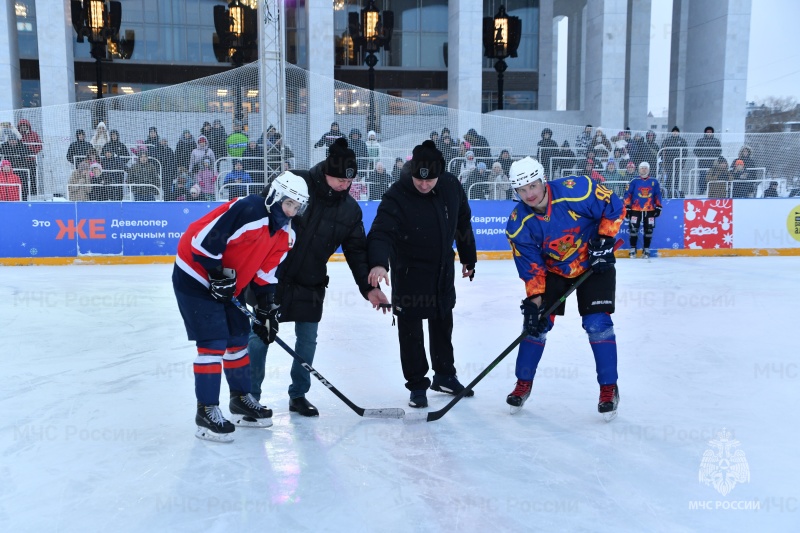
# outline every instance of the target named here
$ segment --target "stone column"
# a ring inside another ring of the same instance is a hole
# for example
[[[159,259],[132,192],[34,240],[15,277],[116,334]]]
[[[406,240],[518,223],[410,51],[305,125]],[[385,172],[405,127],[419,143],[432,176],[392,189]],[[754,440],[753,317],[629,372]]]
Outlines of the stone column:
[[[21,87],[16,18],[14,2],[7,1],[0,8],[0,86],[4,89],[0,91],[0,111],[17,109],[21,107]]]
[[[634,130],[645,130],[650,127],[647,120],[648,106],[650,36],[651,22],[651,0],[628,0],[628,28],[626,72],[626,94],[625,99],[626,105],[624,121],[626,126],[630,126]]]
[[[308,44],[308,69],[310,73],[308,83],[308,102],[309,128],[308,139],[312,146],[321,135],[329,130],[331,122],[337,120],[334,111],[334,57],[333,10],[331,0],[308,0],[306,6],[308,21]],[[325,157],[325,148],[317,149],[312,149],[309,164],[314,165]]]
[[[554,26],[553,0],[541,0],[539,10],[539,38],[538,83],[538,110],[545,110],[556,109],[556,92],[555,88],[557,75],[557,57],[555,51],[557,47],[557,33]]]
[[[582,9],[574,11],[568,15],[567,85],[567,110],[580,110],[582,106],[581,96],[582,76],[583,25]]]
[[[587,4],[585,76],[585,101],[583,107],[587,121],[595,126],[602,126],[610,132],[625,125],[625,60],[627,48],[627,40],[628,6],[625,0],[597,0]]]
[[[481,129],[482,94],[482,70],[483,52],[482,41],[483,3],[479,0],[450,0],[448,7],[448,107],[458,110],[458,124],[451,126],[453,138],[462,137],[470,128]]]
[[[69,0],[36,0],[37,24],[40,78],[41,86],[41,102],[43,107],[71,103],[75,101],[74,63],[73,44],[75,37],[71,19],[71,10]]]

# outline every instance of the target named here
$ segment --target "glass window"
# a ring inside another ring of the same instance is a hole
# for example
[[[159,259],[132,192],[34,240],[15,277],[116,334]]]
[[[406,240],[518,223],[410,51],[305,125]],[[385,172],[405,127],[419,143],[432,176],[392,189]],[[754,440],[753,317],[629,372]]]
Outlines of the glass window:
[[[35,107],[41,107],[41,88],[39,80],[21,80],[21,92],[22,106],[26,108]]]
[[[420,46],[421,54],[419,66],[426,68],[445,69],[443,48],[444,44],[447,40],[447,33],[437,33],[435,34],[421,34],[420,39]]]
[[[421,21],[421,31],[426,32],[439,32],[448,28],[448,9],[446,0],[427,0],[422,2],[423,6],[419,10]]]
[[[19,51],[19,57],[23,59],[34,59],[38,58],[38,49],[35,4],[34,0],[15,0],[15,7],[17,32]]]

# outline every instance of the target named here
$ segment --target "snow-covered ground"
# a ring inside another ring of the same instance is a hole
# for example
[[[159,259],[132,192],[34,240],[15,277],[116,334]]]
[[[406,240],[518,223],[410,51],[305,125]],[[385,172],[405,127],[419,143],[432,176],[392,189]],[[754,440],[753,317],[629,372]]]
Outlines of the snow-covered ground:
[[[529,401],[521,413],[511,416],[504,398],[514,387],[514,352],[477,385],[475,397],[462,400],[441,420],[430,423],[360,418],[314,379],[308,398],[321,409],[316,420],[289,414],[287,391],[291,358],[275,345],[269,352],[264,402],[275,410],[274,427],[265,430],[237,429],[234,444],[214,444],[194,438],[193,344],[187,341],[171,288],[171,265],[2,268],[0,320],[6,348],[0,392],[0,529],[7,531],[452,531],[800,531],[800,498],[796,447],[800,431],[800,360],[797,347],[800,257],[619,260],[616,315],[621,399],[619,418],[607,424],[596,411],[598,393],[593,359],[572,298],[550,337]],[[395,330],[389,316],[374,312],[358,294],[345,264],[334,263],[314,367],[357,404],[366,408],[407,407]],[[520,333],[523,289],[511,261],[480,261],[474,283],[458,279],[454,340],[461,382],[468,383]],[[442,407],[451,397],[430,392],[431,409]],[[284,325],[280,335],[292,345],[293,329]],[[223,412],[227,412],[227,386],[223,384]],[[717,484],[699,481],[716,473]]]

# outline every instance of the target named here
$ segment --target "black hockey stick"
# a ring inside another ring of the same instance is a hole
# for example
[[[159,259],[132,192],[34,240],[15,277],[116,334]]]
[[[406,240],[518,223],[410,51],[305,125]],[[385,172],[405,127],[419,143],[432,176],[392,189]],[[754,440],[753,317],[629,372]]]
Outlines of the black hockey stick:
[[[283,340],[276,336],[274,341],[280,346],[303,366],[307,370],[318,379],[333,393],[360,416],[370,418],[403,418],[406,412],[401,408],[364,409],[356,405],[351,401],[310,365],[289,346]],[[231,301],[256,324],[263,325],[250,310],[235,297]]]
[[[405,419],[413,421],[413,420],[436,421],[442,417],[473,388],[480,381],[492,370],[512,351],[518,346],[527,335],[524,331],[475,378],[459,393],[447,404],[439,410],[426,413],[414,413],[406,416]],[[578,278],[576,282],[555,302],[543,313],[543,316],[548,317],[587,279],[590,277],[593,272],[591,268]],[[617,250],[624,242],[620,239],[615,244],[614,250]]]

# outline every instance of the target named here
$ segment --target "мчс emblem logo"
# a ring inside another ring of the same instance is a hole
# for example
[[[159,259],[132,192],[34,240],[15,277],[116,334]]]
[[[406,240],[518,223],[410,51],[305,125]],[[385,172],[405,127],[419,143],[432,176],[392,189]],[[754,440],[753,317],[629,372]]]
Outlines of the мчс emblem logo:
[[[736,450],[740,445],[739,441],[733,438],[731,433],[725,429],[717,434],[717,438],[707,442],[711,447],[704,452],[699,471],[699,481],[706,485],[712,485],[721,494],[725,496],[739,483],[746,483],[750,481],[749,466],[746,459],[745,454],[742,450]]]

